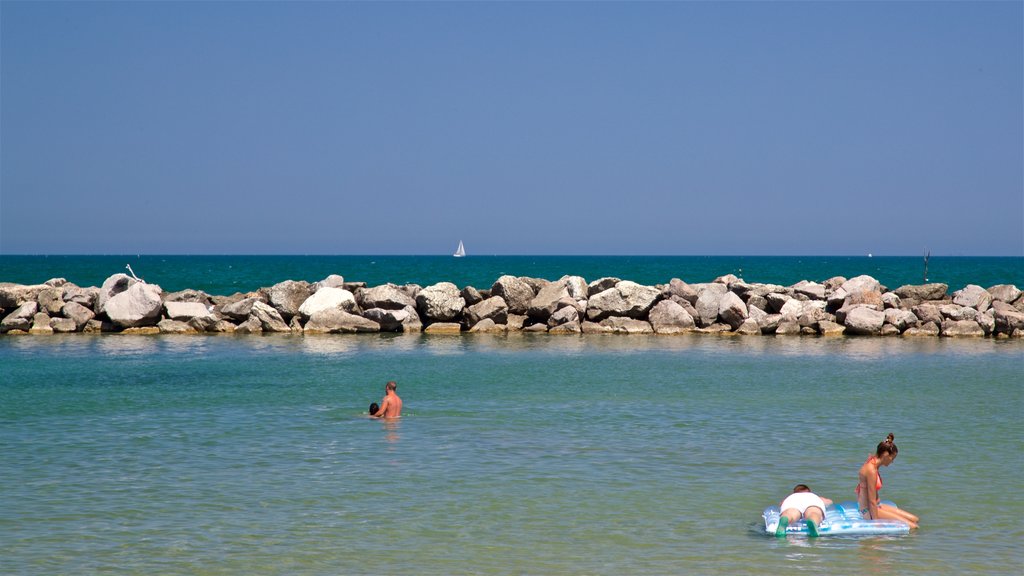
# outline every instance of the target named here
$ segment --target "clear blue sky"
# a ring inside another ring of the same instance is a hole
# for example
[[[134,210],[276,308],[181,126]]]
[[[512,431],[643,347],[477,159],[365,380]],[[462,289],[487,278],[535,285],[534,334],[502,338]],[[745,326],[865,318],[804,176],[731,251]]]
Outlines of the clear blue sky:
[[[470,254],[833,254],[918,255],[927,247],[936,255],[1024,255],[1024,4],[1020,2],[659,2],[655,3],[1,2],[0,10],[0,254],[156,253],[447,254],[463,239]]]

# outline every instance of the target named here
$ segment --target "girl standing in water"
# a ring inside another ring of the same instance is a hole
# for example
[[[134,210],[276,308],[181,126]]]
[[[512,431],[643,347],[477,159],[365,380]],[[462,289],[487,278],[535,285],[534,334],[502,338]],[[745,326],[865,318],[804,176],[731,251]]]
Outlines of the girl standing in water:
[[[859,508],[862,516],[866,519],[885,519],[902,521],[910,525],[911,529],[917,529],[919,518],[905,510],[888,505],[880,503],[878,492],[883,486],[882,479],[879,473],[879,466],[889,466],[896,458],[898,449],[894,443],[894,435],[890,433],[885,441],[878,444],[875,455],[869,457],[859,470],[859,482],[856,488]]]

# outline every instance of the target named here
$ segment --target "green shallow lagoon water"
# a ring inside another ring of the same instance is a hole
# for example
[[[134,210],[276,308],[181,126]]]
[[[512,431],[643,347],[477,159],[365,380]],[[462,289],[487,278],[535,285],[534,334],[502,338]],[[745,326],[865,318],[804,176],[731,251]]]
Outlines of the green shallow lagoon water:
[[[759,574],[771,573],[1018,574],[1024,564],[1024,457],[1023,343],[992,340],[555,336],[262,336],[74,336],[0,338],[0,511],[0,573],[13,574]],[[852,500],[858,467],[888,431],[895,433],[901,455],[884,473],[883,495],[922,517],[921,529],[908,537],[776,539],[759,535],[761,509],[779,501],[798,481],[835,500]],[[368,419],[364,413],[389,379],[397,379],[406,415],[396,423]]]

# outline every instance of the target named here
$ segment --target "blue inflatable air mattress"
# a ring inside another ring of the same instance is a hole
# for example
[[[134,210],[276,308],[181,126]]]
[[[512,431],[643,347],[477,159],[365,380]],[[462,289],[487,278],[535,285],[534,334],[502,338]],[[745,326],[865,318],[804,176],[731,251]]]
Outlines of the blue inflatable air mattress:
[[[908,524],[900,521],[876,519],[865,519],[860,513],[856,502],[849,501],[834,504],[827,506],[825,518],[819,528],[819,536],[851,535],[897,535],[909,533],[910,529]],[[780,514],[779,506],[775,505],[764,509],[765,533],[774,535],[779,522]],[[808,530],[804,522],[800,521],[790,524],[786,529],[786,536],[797,535],[808,536]],[[891,501],[882,501],[886,504],[895,507]]]

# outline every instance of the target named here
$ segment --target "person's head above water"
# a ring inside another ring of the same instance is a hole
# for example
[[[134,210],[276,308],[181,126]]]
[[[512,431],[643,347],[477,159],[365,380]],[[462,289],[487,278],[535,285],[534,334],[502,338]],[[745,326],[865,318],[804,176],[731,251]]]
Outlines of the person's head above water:
[[[379,410],[379,405],[375,402],[370,404],[368,411],[369,411],[369,415],[375,415]]]
[[[886,453],[890,454],[894,458],[898,453],[898,449],[894,442],[894,435],[890,432],[886,439],[878,444],[876,451],[876,456],[881,457]]]
[[[794,493],[807,492],[811,492],[811,490],[807,485],[803,484],[799,484],[794,487],[793,491]]]
[[[395,381],[388,381],[386,385],[386,391],[396,391],[397,387],[397,385]]]

